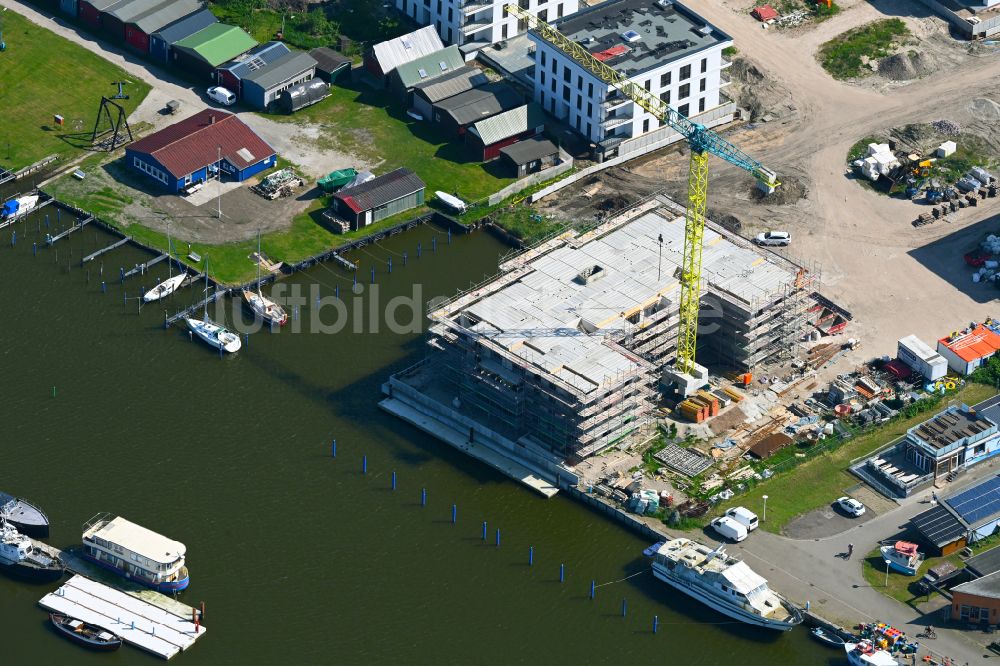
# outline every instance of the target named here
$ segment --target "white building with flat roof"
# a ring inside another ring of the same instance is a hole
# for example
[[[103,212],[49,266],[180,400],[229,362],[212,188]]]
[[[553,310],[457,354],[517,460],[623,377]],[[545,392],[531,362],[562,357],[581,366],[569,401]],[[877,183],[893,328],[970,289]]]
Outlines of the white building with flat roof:
[[[658,96],[683,115],[709,127],[732,121],[737,105],[722,95],[722,90],[729,82],[723,71],[731,65],[723,56],[722,51],[733,44],[732,38],[683,5],[669,0],[607,0],[552,23],[566,37],[584,46],[595,57]],[[568,55],[532,31],[527,35],[535,45],[534,98],[546,111],[567,122],[594,144],[595,157],[601,161],[620,156],[634,156],[669,144],[682,138],[674,130],[592,74]]]
[[[505,12],[505,6],[514,2],[548,22],[575,13],[579,6],[578,0],[395,0],[395,7],[422,25],[433,25],[446,44],[485,46],[503,41],[527,30],[527,26]]]

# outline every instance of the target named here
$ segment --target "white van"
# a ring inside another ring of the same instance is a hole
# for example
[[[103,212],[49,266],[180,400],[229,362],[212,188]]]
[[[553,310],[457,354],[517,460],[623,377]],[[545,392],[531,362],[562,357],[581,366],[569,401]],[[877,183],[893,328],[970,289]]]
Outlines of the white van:
[[[207,89],[206,93],[209,98],[216,102],[226,106],[232,106],[236,101],[236,96],[230,91],[224,87],[220,86],[212,86]]]
[[[725,515],[740,523],[746,528],[748,532],[752,531],[758,527],[758,519],[757,515],[745,507],[740,506],[729,509]]]
[[[760,246],[788,246],[790,243],[790,233],[781,231],[769,231],[758,234],[753,241]]]
[[[747,538],[748,532],[746,527],[732,518],[726,516],[722,516],[712,521],[711,525],[716,532],[724,538],[735,542],[739,542]]]

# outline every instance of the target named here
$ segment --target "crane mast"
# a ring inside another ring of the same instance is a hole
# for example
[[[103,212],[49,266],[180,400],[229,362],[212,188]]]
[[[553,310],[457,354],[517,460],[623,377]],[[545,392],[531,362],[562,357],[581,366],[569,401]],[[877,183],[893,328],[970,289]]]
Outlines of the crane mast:
[[[708,178],[708,155],[714,154],[752,174],[765,192],[770,193],[780,184],[774,171],[768,169],[713,131],[687,118],[651,92],[592,55],[588,50],[533,14],[517,5],[506,5],[507,13],[523,21],[542,38],[571,58],[586,70],[652,115],[681,134],[689,144],[690,154],[683,259],[679,277],[681,289],[676,363],[675,370],[692,378],[699,374],[696,357],[701,285],[703,242],[706,221]]]

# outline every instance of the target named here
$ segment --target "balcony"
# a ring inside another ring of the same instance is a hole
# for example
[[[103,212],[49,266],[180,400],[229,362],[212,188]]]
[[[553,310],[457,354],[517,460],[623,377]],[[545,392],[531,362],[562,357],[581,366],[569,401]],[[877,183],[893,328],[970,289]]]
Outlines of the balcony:
[[[732,66],[732,60],[728,59],[722,56],[721,59],[720,70],[725,70]]]
[[[462,3],[461,8],[462,12],[466,15],[471,14],[488,9],[492,9],[494,4],[488,0],[465,0],[467,1]]]
[[[610,111],[630,102],[631,100],[619,94],[608,97],[602,102],[602,108],[608,111]]]
[[[720,74],[719,87],[721,88],[730,85],[732,81],[730,74],[724,71],[721,71]]]
[[[467,35],[481,30],[488,29],[491,25],[491,20],[488,18],[474,18],[466,20],[462,25],[461,30],[462,33]]]
[[[622,114],[624,115],[618,115],[606,117],[601,123],[601,126],[609,130],[613,128],[621,126],[631,122],[634,116]]]

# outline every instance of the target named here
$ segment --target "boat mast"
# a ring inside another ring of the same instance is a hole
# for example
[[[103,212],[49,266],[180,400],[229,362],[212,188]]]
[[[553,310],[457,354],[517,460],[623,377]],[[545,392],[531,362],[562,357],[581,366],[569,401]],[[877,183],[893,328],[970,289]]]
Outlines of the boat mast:
[[[172,276],[172,262],[173,260],[171,248],[170,229],[170,222],[168,219],[167,224],[167,249],[168,271],[168,281]]]
[[[205,285],[204,314],[205,322],[209,321],[208,316],[207,303],[208,305],[208,293],[209,289],[208,272],[209,259],[206,255],[205,262]]]
[[[257,264],[257,280],[258,294],[262,299],[261,280],[261,265],[262,261],[261,248],[261,231],[259,226],[258,231],[258,241]]]

